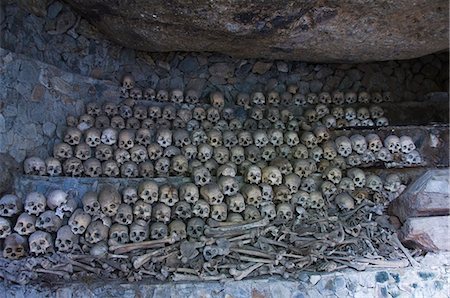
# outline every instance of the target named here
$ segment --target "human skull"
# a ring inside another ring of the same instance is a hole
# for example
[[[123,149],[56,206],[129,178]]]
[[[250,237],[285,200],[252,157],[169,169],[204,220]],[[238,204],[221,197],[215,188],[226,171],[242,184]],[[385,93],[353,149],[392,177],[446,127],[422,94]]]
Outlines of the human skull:
[[[317,137],[311,132],[307,131],[302,134],[300,139],[302,144],[303,144],[308,148],[310,149],[316,146],[317,146]]]
[[[230,211],[236,212],[239,213],[245,210],[246,206],[245,205],[245,201],[243,196],[239,193],[235,194],[226,198],[227,205]]]
[[[123,203],[119,205],[116,215],[114,217],[114,221],[120,224],[126,225],[130,225],[133,221],[133,211],[131,206],[127,204]]]
[[[157,101],[162,102],[167,102],[169,99],[169,94],[167,90],[159,90],[157,93],[156,97]]]
[[[217,163],[222,165],[223,164],[227,163],[229,160],[229,151],[226,147],[222,146],[218,146],[220,147],[215,147],[213,151],[213,157]]]
[[[68,225],[70,226],[72,233],[79,235],[81,235],[85,232],[91,221],[91,215],[87,213],[81,209],[76,209],[72,214],[68,221]]]
[[[296,193],[299,189],[300,183],[301,185],[301,180],[300,176],[294,173],[290,173],[290,174],[284,176],[284,185],[286,185],[289,190],[290,194],[292,194]]]
[[[218,184],[214,183],[209,183],[200,187],[200,194],[203,199],[207,201],[210,205],[214,205],[222,203],[224,199],[224,195],[221,190],[221,188]],[[230,185],[227,184],[223,184],[223,187],[228,191],[226,192],[231,191],[231,193],[235,194],[238,187],[237,183],[233,180]],[[219,179],[225,178],[229,178],[233,179],[235,178],[229,177],[222,177]],[[225,180],[221,180],[222,182]]]
[[[186,91],[185,102],[188,103],[193,104],[198,103],[199,99],[199,96],[197,91],[193,89],[190,89]]]
[[[174,216],[183,220],[187,219],[192,217],[192,210],[191,205],[189,202],[185,201],[180,201],[176,203],[174,207]]]
[[[270,220],[271,220],[275,219],[277,214],[276,211],[276,206],[271,202],[264,202],[266,203],[262,204],[260,208],[261,216]]]
[[[219,203],[221,204],[213,205],[211,207],[211,218],[217,221],[225,221],[227,218],[227,205],[224,203]]]
[[[262,182],[266,183],[272,186],[275,185],[280,185],[282,182],[282,175],[280,171],[277,167],[271,166],[269,166],[262,169]]]
[[[254,92],[251,97],[251,100],[253,104],[258,105],[264,105],[266,103],[266,99],[263,93],[261,92]]]
[[[40,229],[51,233],[55,232],[59,229],[62,224],[62,220],[61,218],[57,216],[55,212],[51,210],[48,210],[44,212],[37,218],[35,226]]]
[[[101,115],[95,119],[95,127],[99,129],[103,129],[109,127],[110,125],[110,121],[107,115]]]
[[[353,169],[349,169],[347,172],[348,177],[352,179],[355,186],[361,188],[365,186],[366,182],[366,177],[364,172],[360,169],[356,168],[351,168]]]
[[[403,161],[410,165],[414,165],[421,164],[422,162],[422,158],[420,154],[417,150],[413,150],[413,151],[403,155]]]
[[[341,136],[335,139],[335,143],[337,148],[337,152],[343,157],[345,157],[349,156],[352,152],[352,146],[351,141],[348,137],[344,136]]]
[[[193,206],[192,209],[192,214],[195,216],[202,218],[208,218],[210,213],[210,204],[208,204],[208,202],[202,199],[201,199],[197,201],[196,201]]]
[[[182,103],[184,100],[183,91],[179,89],[175,89],[171,91],[170,97],[170,101],[174,103]]]
[[[384,187],[387,191],[395,193],[396,192],[400,189],[401,185],[401,180],[399,175],[394,173],[395,174],[390,174],[385,178]]]
[[[342,210],[350,210],[355,208],[355,202],[353,198],[347,192],[343,192],[343,193],[338,194],[335,199],[335,202],[338,207]]]
[[[257,207],[259,207],[262,201],[261,193],[261,189],[256,185],[250,184],[244,184],[241,188],[241,193],[243,196],[245,200],[246,205],[251,205]]]
[[[152,132],[150,129],[146,128],[141,128],[136,131],[135,142],[140,145],[147,146],[151,144],[152,142]]]
[[[75,157],[76,157],[81,160],[84,161],[90,158],[91,158],[91,148],[85,143],[79,143],[75,148]]]
[[[210,102],[213,107],[219,109],[223,109],[224,105],[225,105],[225,101],[223,93],[219,92],[220,91],[210,92]]]
[[[200,238],[203,234],[205,226],[205,224],[204,220],[198,217],[194,217],[189,220],[187,224],[187,235],[193,238]]]
[[[175,186],[167,184],[166,184],[159,187],[159,201],[171,207],[175,205],[179,200],[178,194],[178,190]]]
[[[245,221],[251,221],[258,220],[261,218],[261,214],[257,207],[255,206],[249,205],[248,207],[247,205],[243,213]]]
[[[222,194],[228,196],[232,196],[238,193],[239,189],[239,183],[236,178],[228,176],[223,176],[218,179],[218,183],[220,190]]]
[[[40,158],[38,157],[30,157],[24,160],[24,170],[25,174],[30,175],[36,175],[43,176],[45,175],[47,171],[45,162]]]
[[[16,223],[14,227],[14,231],[23,236],[29,235],[34,232],[35,232],[36,228],[35,226],[36,220],[36,216],[32,215],[30,215],[27,213],[22,213],[17,219]]]
[[[83,210],[88,214],[92,216],[96,216],[100,214],[101,210],[100,204],[98,201],[97,193],[96,192],[88,191],[83,195],[82,200]]]
[[[3,257],[8,259],[15,260],[16,260],[23,257],[27,255],[27,251],[28,243],[26,238],[18,234],[14,233],[12,233],[5,238],[3,246]]]
[[[168,223],[170,221],[171,215],[171,208],[165,204],[160,202],[152,206],[152,215],[154,220],[164,223]]]
[[[374,152],[378,152],[383,146],[383,145],[380,138],[377,134],[370,134],[366,136],[366,140],[368,145],[368,149]]]
[[[135,243],[137,242],[141,242],[149,238],[149,227],[147,223],[145,221],[141,220],[136,220],[136,221],[132,223],[129,229],[129,235],[130,241]],[[167,231],[167,225],[166,227],[166,233]],[[155,228],[156,230],[156,226],[155,224]]]
[[[102,212],[106,215],[110,217],[114,216],[117,214],[119,206],[121,202],[121,196],[119,192],[112,186],[110,185],[106,185],[100,192],[98,197],[98,201],[100,205],[101,209]]]
[[[128,150],[132,148],[134,146],[135,140],[135,132],[132,130],[121,130],[119,134],[119,138],[118,147],[122,149]]]
[[[156,222],[150,225],[150,238],[154,240],[162,239],[168,236],[169,232],[168,227],[166,224],[160,222]]]
[[[102,172],[105,176],[110,177],[118,177],[120,173],[119,167],[117,163],[113,160],[107,160],[109,161],[104,161],[102,164]]]
[[[399,140],[400,140],[401,150],[402,153],[407,154],[416,149],[416,147],[411,137],[409,136],[401,136]]]
[[[282,204],[278,204],[276,208],[276,218],[281,221],[286,222],[293,219],[294,215],[294,212],[293,207],[291,204],[287,203],[280,203]]]
[[[84,131],[88,129],[93,127],[95,123],[95,119],[93,116],[86,114],[80,116],[78,126],[77,124],[77,129],[81,131]]]
[[[368,188],[376,192],[378,192],[382,191],[383,187],[383,185],[382,181],[380,177],[374,174],[370,174],[372,175],[368,175],[366,179],[366,184]]]
[[[89,144],[89,147],[94,147],[98,146],[101,142],[101,132],[99,129],[95,128],[91,128],[85,131],[85,141],[88,146]]]
[[[332,183],[337,184],[341,181],[342,177],[342,172],[338,167],[334,166],[331,166],[326,169],[325,170],[323,174],[323,178],[325,178],[332,182]]]
[[[134,204],[132,212],[134,219],[140,219],[145,221],[149,221],[151,219],[152,213],[152,207],[151,203],[148,203],[143,200],[139,200]]]
[[[96,158],[101,161],[106,161],[112,158],[114,153],[113,150],[112,146],[107,145],[103,144],[101,144],[95,148],[95,158]],[[127,153],[128,155],[128,152]]]
[[[94,158],[89,158],[88,160],[84,161],[83,166],[85,175],[89,177],[99,177],[102,173],[102,165],[100,161],[98,159]]]
[[[69,144],[65,143],[59,143],[55,145],[53,149],[53,156],[58,159],[60,160],[64,160],[72,157],[73,155],[72,147]]]
[[[211,174],[209,170],[206,167],[202,166],[201,167],[197,167],[193,169],[192,176],[193,174],[194,183],[198,186],[203,186],[207,184],[211,181]]]
[[[274,187],[273,192],[274,190],[274,201],[277,202],[288,202],[292,199],[292,195],[288,186],[282,184],[282,185]]]
[[[56,249],[60,252],[72,252],[75,248],[76,246],[79,242],[79,236],[71,231],[71,227],[67,225],[63,226],[58,230],[57,235],[55,241],[55,245]]]
[[[112,117],[110,123],[111,127],[115,129],[124,129],[125,127],[125,121],[121,116],[117,115]]]
[[[119,224],[113,224],[110,229],[109,232],[109,236],[108,245],[114,245],[125,244],[129,242],[129,230],[127,226]]]
[[[146,161],[148,159],[148,155],[146,147],[142,145],[135,145],[129,150],[130,154],[131,160],[132,161],[138,164],[139,164]]]

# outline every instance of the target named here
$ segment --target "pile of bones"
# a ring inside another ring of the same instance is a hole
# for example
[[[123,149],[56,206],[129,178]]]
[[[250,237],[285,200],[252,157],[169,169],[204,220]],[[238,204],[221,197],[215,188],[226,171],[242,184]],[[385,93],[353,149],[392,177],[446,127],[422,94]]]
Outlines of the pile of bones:
[[[376,105],[354,109],[343,104],[379,102],[390,99],[390,94],[342,92],[300,95],[292,85],[281,95],[273,91],[268,93],[238,94],[235,105],[226,108],[223,94],[217,91],[210,94],[209,103],[201,103],[196,92],[175,90],[171,92],[136,88],[132,76],[126,76],[120,89],[124,100],[120,105],[105,103],[102,108],[95,103],[88,103],[85,116],[67,118],[68,127],[62,142],[54,146],[53,156],[43,160],[38,157],[26,158],[23,171],[29,175],[142,178],[136,187],[128,185],[121,189],[107,184],[82,194],[75,191],[52,190],[47,193],[31,192],[22,197],[12,194],[4,195],[0,201],[0,237],[4,256],[0,261],[0,275],[5,279],[20,283],[60,276],[67,280],[94,278],[126,279],[132,281],[148,278],[163,280],[222,280],[271,275],[294,277],[300,270],[331,271],[347,268],[359,270],[378,267],[404,267],[416,261],[399,241],[393,227],[384,211],[385,205],[405,188],[398,174],[379,175],[363,170],[376,162],[399,165],[419,165],[422,160],[411,137],[390,135],[382,140],[376,133],[335,136],[335,131],[343,127],[388,125],[383,109]],[[180,180],[162,179],[151,179],[172,176],[186,177]]]

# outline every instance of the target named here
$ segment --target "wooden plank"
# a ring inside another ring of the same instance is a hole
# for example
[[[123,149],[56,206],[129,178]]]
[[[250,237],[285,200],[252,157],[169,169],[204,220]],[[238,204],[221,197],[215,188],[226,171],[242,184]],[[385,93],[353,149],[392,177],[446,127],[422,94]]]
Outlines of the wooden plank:
[[[420,248],[426,251],[450,251],[450,237],[449,228],[450,216],[435,216],[433,217],[414,217],[407,220],[399,232],[399,239],[407,246],[413,248]]]
[[[408,187],[398,198],[391,202],[388,209],[389,213],[398,217],[402,223],[404,222],[410,217],[441,216],[446,215],[450,215],[449,180],[449,173],[448,169],[436,169],[428,171]]]

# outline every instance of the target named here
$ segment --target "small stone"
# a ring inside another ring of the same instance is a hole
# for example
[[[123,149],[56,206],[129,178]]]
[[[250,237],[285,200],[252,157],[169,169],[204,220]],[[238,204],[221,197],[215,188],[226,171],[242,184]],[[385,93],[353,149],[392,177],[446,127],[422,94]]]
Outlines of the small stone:
[[[333,70],[327,67],[323,67],[317,72],[316,77],[318,80],[322,80],[331,75],[332,73],[333,75]]]
[[[311,275],[310,278],[310,283],[314,285],[315,285],[321,280],[321,276],[319,275]]]
[[[301,82],[297,85],[299,86],[298,93],[305,94],[309,93],[310,91],[309,83],[304,81],[299,81]]]
[[[272,66],[273,63],[271,62],[265,62],[257,61],[253,66],[252,71],[253,73],[262,74],[266,73]]]
[[[317,93],[321,92],[323,85],[323,83],[322,82],[318,80],[315,80],[310,83],[310,88],[311,92]]]
[[[53,32],[47,32],[50,34],[60,34],[64,33],[72,27],[74,26],[77,18],[76,17],[71,11],[67,11],[59,14],[56,21],[56,30]]]
[[[195,71],[199,68],[199,62],[198,58],[191,56],[187,56],[187,57],[183,59],[180,63],[178,67],[181,72],[187,73],[191,73]]]
[[[7,105],[4,110],[3,113],[4,116],[7,117],[13,117],[17,116],[17,111],[18,113],[17,107],[12,105]]]
[[[352,81],[356,81],[361,80],[362,76],[361,71],[357,69],[352,69],[348,71],[347,70],[347,75],[350,79]]]
[[[158,61],[157,64],[159,67],[167,71],[170,71],[171,68],[169,63],[165,61]]]
[[[34,87],[32,92],[31,99],[33,101],[41,101],[45,93],[45,87],[39,84]]]
[[[0,133],[5,133],[6,131],[6,122],[4,117],[1,113],[0,116]]]
[[[425,76],[431,78],[435,78],[439,72],[439,70],[437,68],[430,64],[425,64],[427,65],[424,65],[421,71]]]
[[[58,14],[59,14],[63,7],[63,5],[61,2],[57,1],[55,1],[48,7],[47,12],[47,17],[51,19],[52,19],[56,18]]]
[[[389,281],[389,274],[385,271],[381,271],[383,272],[378,272],[375,277],[376,281],[379,283],[383,283],[387,281],[388,279]]]
[[[278,71],[282,72],[287,73],[289,69],[287,63],[283,62],[282,62],[281,61],[276,63]]]
[[[42,129],[44,134],[49,137],[52,137],[55,133],[56,129],[56,125],[53,123],[49,122],[45,122],[43,125]]]
[[[234,73],[234,66],[228,63],[215,63],[209,67],[209,73],[213,76],[224,78],[228,78],[233,77]]]

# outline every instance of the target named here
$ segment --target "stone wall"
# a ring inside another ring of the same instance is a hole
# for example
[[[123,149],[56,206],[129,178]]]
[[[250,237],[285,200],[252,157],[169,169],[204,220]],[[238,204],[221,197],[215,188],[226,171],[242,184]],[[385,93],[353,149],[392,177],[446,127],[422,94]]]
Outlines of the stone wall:
[[[395,99],[407,101],[418,99],[423,95],[435,91],[446,91],[448,84],[448,53],[432,55],[409,61],[394,61],[366,64],[314,64],[284,61],[267,61],[251,59],[233,59],[224,55],[208,53],[151,53],[141,52],[114,45],[107,41],[85,20],[58,1],[49,5],[44,18],[34,15],[16,5],[14,1],[7,1],[2,4],[0,57],[2,61],[0,68],[1,74],[0,97],[0,153],[10,154],[16,161],[21,162],[27,156],[36,154],[46,156],[55,135],[60,136],[64,128],[65,115],[82,113],[84,103],[90,101],[119,101],[117,86],[124,73],[132,72],[141,87],[152,87],[157,89],[192,88],[203,91],[203,96],[216,89],[222,90],[229,101],[239,92],[250,92],[257,89],[264,90],[276,89],[280,91],[285,89],[287,84],[296,83],[301,93],[331,91],[336,89],[362,91],[391,91]]]

